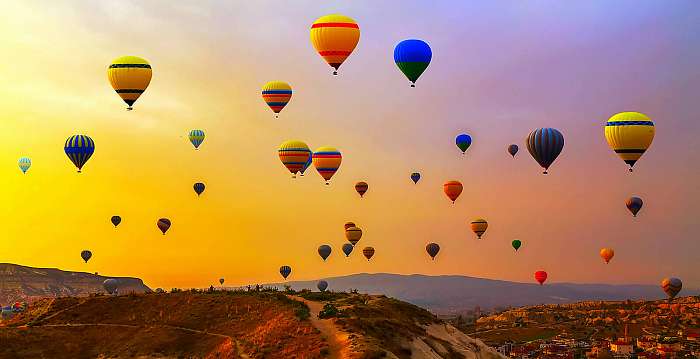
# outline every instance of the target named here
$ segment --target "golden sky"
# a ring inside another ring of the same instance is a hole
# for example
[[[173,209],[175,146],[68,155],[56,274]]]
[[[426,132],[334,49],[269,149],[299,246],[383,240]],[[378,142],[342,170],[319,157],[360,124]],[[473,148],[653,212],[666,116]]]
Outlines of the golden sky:
[[[1,262],[139,277],[152,287],[201,287],[225,277],[228,285],[279,280],[279,265],[292,265],[292,279],[308,279],[361,272],[454,274],[532,282],[532,272],[544,268],[554,282],[657,283],[665,276],[679,276],[689,286],[699,286],[697,229],[700,131],[696,113],[700,30],[690,15],[700,9],[691,0],[671,10],[652,2],[624,1],[613,10],[601,2],[576,1],[569,7],[485,3],[428,6],[419,1],[246,2],[18,1],[4,3],[5,18],[0,23],[0,105],[4,127],[0,134],[0,225]],[[606,145],[602,127],[611,114],[629,110],[644,112],[654,120],[658,129],[654,144],[631,173]],[[335,78],[308,41],[309,26],[319,15],[339,12],[356,19],[362,32],[360,44]],[[304,140],[310,147],[335,146],[343,153],[343,164],[328,187],[312,167],[304,178],[292,179],[277,157],[276,147],[286,139]],[[106,67],[121,54],[145,57],[154,68],[151,85],[129,113],[107,81]],[[433,47],[433,62],[413,89],[392,62],[393,45],[410,36],[424,39]],[[536,127],[556,127],[565,135],[565,150],[545,177],[524,148],[524,137]],[[80,133],[93,137],[97,149],[80,175],[61,149],[67,136]],[[277,120],[260,98],[260,87],[269,80],[289,81],[295,93]],[[343,224],[351,219],[366,232],[358,246],[373,245],[378,252],[369,264],[357,251],[348,259],[342,257]],[[443,181],[459,179],[466,188],[455,206],[442,193]],[[491,224],[481,242],[467,228],[472,217],[484,217]],[[632,194],[644,198],[645,206],[636,219],[627,212],[623,201]],[[454,145],[454,135],[467,131],[475,141],[464,157]],[[186,133],[192,128],[204,129],[207,137],[198,152],[189,144]],[[430,261],[423,247],[432,240],[443,247],[435,262]],[[617,256],[606,266],[597,255],[602,246],[614,247]],[[327,264],[321,261],[315,249],[326,242],[335,249]],[[170,217],[174,225],[164,237],[154,225],[159,217]],[[22,155],[32,158],[32,168],[23,176],[15,163]],[[371,187],[363,200],[354,192],[353,184],[362,179]],[[517,143],[522,149],[514,160],[505,152],[509,143]],[[191,188],[197,180],[208,186],[199,199]],[[89,248],[95,256],[84,265],[78,253]],[[123,223],[115,231],[108,218],[121,214]],[[516,256],[509,244],[516,237],[524,242]],[[408,177],[415,169],[424,176],[417,186]]]

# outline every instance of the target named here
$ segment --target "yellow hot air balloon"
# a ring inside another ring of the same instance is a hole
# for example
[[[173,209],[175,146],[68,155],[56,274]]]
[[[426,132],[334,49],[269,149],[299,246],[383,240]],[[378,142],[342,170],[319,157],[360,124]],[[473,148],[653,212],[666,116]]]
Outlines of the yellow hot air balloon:
[[[304,142],[296,140],[288,140],[281,144],[278,150],[278,154],[280,159],[286,168],[292,173],[292,178],[296,177],[296,173],[301,171],[311,154],[311,152],[308,147]]]
[[[610,261],[614,256],[614,250],[611,248],[602,248],[600,251],[600,255],[602,259],[606,262],[606,264],[610,262]]]
[[[477,218],[473,220],[472,220],[470,224],[470,226],[472,230],[475,234],[477,234],[478,239],[481,239],[482,236],[488,227],[488,224],[486,220],[481,218]]]
[[[618,155],[623,161],[629,165],[629,171],[631,172],[634,165],[649,147],[653,140],[655,133],[655,129],[654,124],[648,116],[638,112],[622,112],[612,116],[605,125],[605,136],[609,145]]]
[[[338,169],[342,161],[342,155],[336,148],[330,147],[320,147],[312,154],[312,162],[318,172],[325,180],[327,185],[330,183],[328,182]]]
[[[278,117],[278,115],[291,99],[292,95],[292,88],[288,83],[280,81],[272,81],[265,84],[262,88],[262,98]]]
[[[150,65],[145,59],[134,56],[123,56],[114,60],[108,69],[107,75],[112,86],[117,93],[124,101],[128,106],[127,110],[133,110],[132,106],[135,102],[147,88],[151,80],[152,74],[152,70]]]
[[[337,70],[352,52],[355,48],[359,41],[360,35],[359,25],[352,18],[339,14],[333,14],[320,17],[311,25],[310,38],[312,44],[316,50],[330,66],[336,70],[332,73],[337,76]]]

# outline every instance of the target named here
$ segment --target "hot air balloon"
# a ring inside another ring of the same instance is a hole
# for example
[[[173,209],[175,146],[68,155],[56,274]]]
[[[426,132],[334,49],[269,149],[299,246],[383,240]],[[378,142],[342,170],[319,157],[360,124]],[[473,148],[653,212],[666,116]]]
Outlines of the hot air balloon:
[[[205,138],[205,134],[203,130],[198,129],[194,129],[190,131],[188,136],[190,141],[195,148],[197,150],[204,140]]]
[[[297,172],[301,172],[305,166],[311,153],[308,147],[304,142],[295,140],[288,140],[281,144],[278,150],[279,157],[283,164],[292,174],[293,179],[295,177]]]
[[[204,192],[205,188],[205,184],[200,182],[198,182],[193,185],[193,188],[195,192],[198,196],[202,194]]]
[[[634,217],[636,217],[638,212],[640,211],[643,205],[643,202],[641,198],[637,197],[630,197],[626,202],[626,206],[631,213],[632,213]]]
[[[418,181],[419,181],[421,177],[420,173],[416,172],[413,172],[410,177],[411,179],[416,185]]]
[[[610,262],[610,261],[614,256],[614,250],[611,248],[602,248],[599,253],[601,258],[605,261],[606,264]]]
[[[655,129],[654,124],[648,116],[638,112],[623,112],[614,115],[608,120],[605,126],[605,136],[609,145],[628,166],[631,173],[634,165],[650,146],[653,140],[655,133]]]
[[[353,244],[349,243],[345,243],[342,247],[342,250],[346,256],[347,258],[351,254],[354,248]]]
[[[662,288],[669,298],[669,302],[670,301],[675,298],[677,294],[681,291],[682,287],[682,282],[680,279],[672,277],[673,278],[666,278],[662,280],[661,285]]]
[[[522,243],[520,240],[516,239],[511,242],[512,246],[516,251],[517,252],[520,247],[521,247]]]
[[[542,270],[535,272],[535,278],[537,282],[541,285],[546,281],[547,277],[547,273],[544,271],[540,271]]]
[[[458,181],[452,180],[453,181],[448,181],[444,183],[443,188],[444,192],[451,201],[452,199],[453,205],[458,197],[459,197],[461,193],[463,188],[462,184]]]
[[[516,144],[512,144],[508,146],[508,152],[513,158],[516,155],[519,149],[519,148]]]
[[[352,52],[359,41],[360,35],[359,27],[354,20],[346,16],[338,14],[333,14],[320,17],[311,25],[310,38],[312,44],[316,50],[330,66],[334,68],[333,74],[337,76],[337,70]]]
[[[31,166],[31,159],[27,157],[21,157],[18,161],[18,165],[21,171],[22,171],[25,175],[27,171]]]
[[[331,247],[329,245],[325,245],[325,244],[318,247],[318,253],[324,261],[329,257],[332,251]]]
[[[117,279],[110,278],[103,281],[103,288],[110,294],[116,294],[118,289],[119,283]]]
[[[272,81],[265,84],[262,88],[262,98],[275,114],[275,117],[278,117],[279,112],[285,107],[292,97],[292,88],[288,83],[280,81]]]
[[[363,248],[363,255],[367,258],[368,262],[373,256],[375,252],[375,249],[372,247],[368,247],[370,246]]]
[[[69,158],[78,169],[79,174],[82,168],[94,153],[95,147],[94,141],[89,137],[85,135],[73,135],[66,140],[64,147],[64,151]]]
[[[356,227],[355,223],[351,222],[346,222],[344,226],[344,229],[347,231],[348,228],[352,227]]]
[[[431,257],[433,261],[434,259],[440,250],[440,246],[436,243],[430,243],[426,245],[426,250],[430,257]]]
[[[157,224],[158,228],[162,231],[163,235],[165,235],[171,225],[171,221],[169,219],[165,218],[160,218],[157,222]]]
[[[528,135],[527,142],[527,148],[532,156],[544,169],[543,174],[547,174],[547,171],[550,166],[562,151],[564,144],[564,137],[558,130],[551,128],[540,128],[533,131]]]
[[[286,280],[289,275],[290,275],[292,270],[290,266],[284,265],[280,267],[279,271],[280,273],[283,277]]]
[[[328,287],[328,283],[324,280],[320,280],[317,284],[317,288],[322,292],[325,292]]]
[[[89,261],[92,256],[92,252],[88,250],[83,250],[80,255],[81,255],[81,257],[85,262],[86,263]]]
[[[121,217],[117,215],[111,217],[111,222],[115,227],[116,228],[121,222]]]
[[[362,235],[362,231],[360,228],[356,227],[350,227],[345,230],[345,235],[347,240],[354,246],[361,239]]]
[[[126,104],[128,105],[127,110],[132,110],[135,102],[147,88],[151,80],[152,74],[152,70],[150,65],[145,59],[134,56],[123,56],[114,60],[109,67],[107,72],[108,78],[113,88]]]
[[[415,87],[415,83],[421,75],[426,69],[430,63],[432,56],[432,51],[427,43],[418,39],[408,39],[402,41],[397,44],[394,50],[394,61],[399,68],[409,80],[411,83],[411,87]]]
[[[355,185],[355,189],[358,194],[362,197],[367,192],[368,188],[368,184],[365,182],[357,182]]]
[[[304,176],[305,171],[311,166],[312,162],[312,153],[309,149],[308,157],[306,162],[302,168],[299,175]]]
[[[455,141],[457,146],[457,147],[462,151],[463,155],[470,146],[472,142],[472,141],[471,137],[467,134],[461,134],[456,137]]]
[[[470,222],[470,227],[475,234],[476,234],[479,240],[482,236],[488,227],[488,225],[487,221],[481,218],[476,218]]]
[[[220,278],[219,281],[220,285],[223,285],[224,281],[225,281],[224,278]]]
[[[342,155],[338,150],[332,147],[320,147],[314,151],[312,160],[315,167],[318,172],[325,180],[327,185],[330,183],[328,182],[338,169],[342,161]]]

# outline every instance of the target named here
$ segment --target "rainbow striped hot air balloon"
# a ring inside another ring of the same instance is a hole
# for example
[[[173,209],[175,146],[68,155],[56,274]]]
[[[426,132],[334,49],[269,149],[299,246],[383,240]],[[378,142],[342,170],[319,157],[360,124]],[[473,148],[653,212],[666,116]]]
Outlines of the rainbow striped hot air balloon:
[[[359,41],[360,35],[359,25],[352,18],[339,14],[333,14],[320,17],[311,25],[310,38],[312,44],[316,50],[330,66],[336,70],[332,73],[337,76],[337,70],[352,52],[355,48]]]
[[[64,151],[69,158],[78,169],[79,174],[81,172],[82,168],[92,155],[95,149],[95,143],[91,138],[85,135],[73,135],[66,140],[64,147]]]
[[[654,124],[649,117],[644,114],[637,112],[624,112],[613,115],[607,122],[605,126],[605,136],[609,145],[628,166],[631,173],[635,164],[650,146],[653,140],[655,133],[655,129]]]
[[[188,136],[190,141],[195,148],[197,150],[199,149],[198,148],[203,142],[205,138],[205,134],[203,130],[198,129],[194,129],[189,132],[189,136]]]
[[[18,165],[21,171],[22,171],[25,175],[27,171],[31,166],[31,159],[27,157],[21,157],[18,161]]]
[[[321,147],[314,151],[312,159],[314,166],[318,172],[325,180],[327,186],[329,181],[339,168],[342,161],[342,155],[336,148],[330,147]]]
[[[281,144],[278,150],[278,154],[280,159],[286,168],[292,173],[292,177],[295,178],[297,172],[304,170],[310,154],[311,152],[307,145],[304,142],[296,140],[288,140]]]
[[[123,56],[114,60],[108,69],[107,73],[109,81],[113,88],[122,99],[128,106],[127,110],[133,110],[132,106],[146,89],[150,83],[152,76],[152,70],[150,65],[145,59],[134,56]]]
[[[262,97],[263,99],[276,115],[275,117],[279,117],[278,115],[291,99],[292,95],[292,88],[288,83],[280,81],[272,81],[265,84],[262,88]]]

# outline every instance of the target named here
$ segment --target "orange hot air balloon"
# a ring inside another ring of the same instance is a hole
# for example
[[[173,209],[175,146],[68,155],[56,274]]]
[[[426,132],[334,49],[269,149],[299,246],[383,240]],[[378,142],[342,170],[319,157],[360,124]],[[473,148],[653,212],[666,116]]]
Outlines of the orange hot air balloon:
[[[536,271],[534,276],[535,276],[536,281],[541,285],[546,281],[547,277],[547,272],[543,271],[539,270],[541,271]]]
[[[368,189],[368,184],[365,182],[357,182],[355,185],[355,189],[356,191],[361,197],[362,198],[367,191]]]
[[[475,234],[476,234],[479,240],[482,236],[488,227],[488,224],[486,220],[481,218],[476,218],[470,222],[470,227]]]
[[[310,38],[312,44],[316,50],[330,66],[334,68],[333,74],[337,76],[337,70],[352,52],[355,48],[359,41],[360,35],[360,30],[358,25],[352,18],[338,14],[333,14],[320,17],[311,25]]]
[[[312,162],[318,172],[325,180],[327,186],[329,181],[339,168],[342,161],[342,155],[336,148],[330,147],[320,147],[312,154]]]
[[[610,261],[614,256],[614,250],[611,248],[602,248],[600,251],[600,255],[606,263],[606,264],[610,262]]]
[[[444,192],[450,200],[452,200],[453,204],[454,204],[456,200],[460,195],[462,191],[463,187],[461,183],[459,181],[451,180],[453,181],[449,181],[445,182],[443,186]]]

